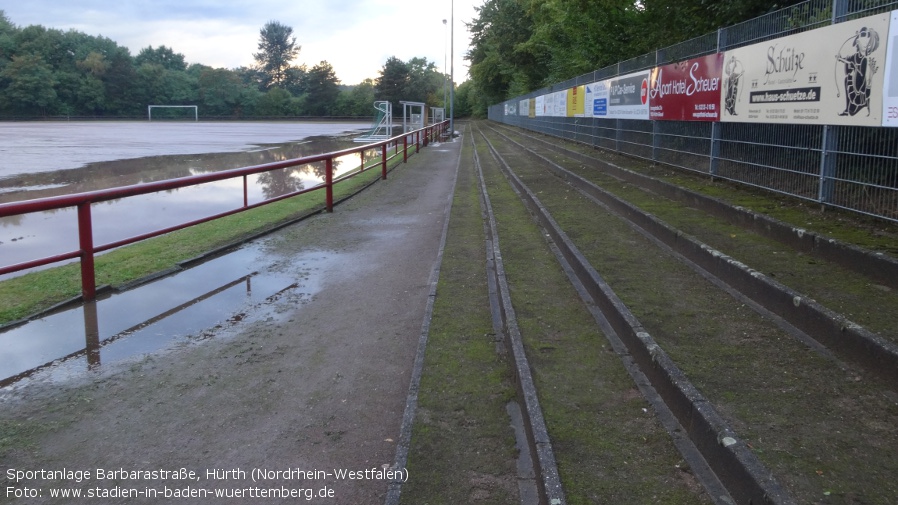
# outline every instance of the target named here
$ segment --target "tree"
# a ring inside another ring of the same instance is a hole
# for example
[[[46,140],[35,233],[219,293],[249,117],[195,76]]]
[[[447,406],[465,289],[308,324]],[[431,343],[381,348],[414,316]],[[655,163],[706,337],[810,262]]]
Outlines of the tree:
[[[394,102],[405,99],[404,94],[410,78],[408,65],[397,57],[393,56],[387,60],[380,71],[380,75],[375,82],[375,88],[378,99]]]
[[[296,38],[292,36],[293,29],[276,21],[269,21],[260,31],[260,40],[258,45],[259,53],[254,53],[254,57],[263,76],[263,87],[267,89],[273,87],[283,87],[291,61],[297,57],[301,47],[296,45]]]
[[[175,71],[187,71],[187,66],[184,55],[179,53],[175,53],[171,48],[162,45],[155,49],[151,46],[142,49],[134,59],[135,66],[139,67],[144,64],[156,64],[168,70]]]
[[[0,69],[2,69],[5,60],[11,58],[15,45],[14,39],[18,30],[14,24],[9,20],[4,11],[0,8]]]
[[[370,116],[376,114],[373,105],[375,98],[375,90],[374,81],[369,78],[357,85],[348,87],[342,90],[337,100],[337,114],[341,115],[358,116]]]
[[[322,116],[332,114],[335,109],[337,98],[340,94],[339,85],[339,79],[337,78],[333,68],[327,61],[321,61],[319,64],[311,68],[304,77],[304,88],[306,92],[306,113],[313,116]]]
[[[202,70],[198,78],[199,95],[207,115],[238,115],[240,111],[242,85],[239,77],[235,72],[221,68],[217,69],[208,68]]]
[[[14,56],[9,64],[0,73],[0,89],[4,89],[0,95],[0,103],[3,107],[16,113],[27,114],[46,114],[51,106],[55,104],[57,96],[54,86],[56,84],[51,67],[45,63],[41,56],[33,54],[27,54],[20,56]]]
[[[287,116],[293,112],[293,102],[292,97],[289,92],[281,88],[276,87],[271,89],[259,98],[254,106],[256,107],[255,114],[261,116]]]

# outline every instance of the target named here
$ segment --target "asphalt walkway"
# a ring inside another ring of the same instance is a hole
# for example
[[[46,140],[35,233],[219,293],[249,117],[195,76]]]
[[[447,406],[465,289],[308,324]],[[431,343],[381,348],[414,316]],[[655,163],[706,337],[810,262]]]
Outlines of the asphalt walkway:
[[[160,355],[151,355],[114,372],[100,373],[69,385],[32,385],[31,392],[4,406],[0,421],[27,426],[28,448],[15,450],[0,466],[7,477],[6,469],[84,469],[94,473],[89,480],[30,478],[17,483],[7,478],[3,485],[39,487],[43,495],[27,503],[63,503],[49,498],[51,488],[136,490],[131,498],[111,502],[160,503],[163,496],[189,496],[176,503],[249,503],[271,492],[328,497],[327,503],[383,503],[391,476],[383,472],[394,463],[416,353],[452,196],[460,156],[461,140],[426,147],[382,181],[336,208],[334,213],[318,215],[264,239],[262,247],[273,261],[257,268],[294,276],[299,288],[308,283],[308,296],[283,296],[272,300],[267,317],[250,324],[237,324],[213,338]],[[117,472],[115,480],[101,479],[97,468]],[[195,472],[195,479],[180,479],[181,469]],[[213,498],[214,490],[224,490],[226,497]],[[145,472],[176,470],[168,474]],[[359,472],[340,476],[341,471]]]

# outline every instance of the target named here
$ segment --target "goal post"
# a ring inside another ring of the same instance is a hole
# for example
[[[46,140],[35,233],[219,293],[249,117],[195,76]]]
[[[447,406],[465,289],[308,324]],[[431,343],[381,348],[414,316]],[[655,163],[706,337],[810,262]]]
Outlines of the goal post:
[[[198,107],[195,105],[148,105],[148,120],[152,122],[152,114],[154,108],[180,108],[193,109],[194,116],[194,120],[198,122]]]

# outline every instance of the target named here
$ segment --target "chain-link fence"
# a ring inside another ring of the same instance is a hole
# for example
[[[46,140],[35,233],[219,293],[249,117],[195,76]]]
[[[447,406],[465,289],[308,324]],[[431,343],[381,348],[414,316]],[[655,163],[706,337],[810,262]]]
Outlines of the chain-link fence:
[[[891,10],[898,8],[898,1],[868,0],[810,0],[805,2],[699,37],[550,86],[490,107],[489,118],[496,121],[602,148],[759,187],[827,205],[898,221],[898,128],[867,127],[817,124],[790,124],[614,119],[598,117],[557,117],[507,113],[509,109],[515,110],[520,101],[658,66],[749,45]]]

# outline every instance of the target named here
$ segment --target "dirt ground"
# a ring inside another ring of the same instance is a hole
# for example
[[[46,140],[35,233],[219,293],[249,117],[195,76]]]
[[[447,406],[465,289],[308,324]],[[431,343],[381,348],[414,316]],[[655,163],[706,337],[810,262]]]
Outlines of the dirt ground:
[[[50,497],[52,490],[69,488],[114,497],[93,503],[254,503],[267,501],[265,494],[293,492],[303,501],[355,504],[383,502],[388,482],[381,474],[394,460],[416,347],[429,291],[428,280],[435,263],[454,184],[460,142],[429,146],[382,182],[335,209],[266,238],[265,247],[282,258],[281,268],[296,272],[300,284],[309,268],[316,268],[321,288],[311,297],[287,294],[273,301],[262,317],[250,317],[187,345],[89,375],[65,384],[36,383],[4,396],[0,405],[0,438],[9,437],[0,447],[12,447],[0,456],[3,483],[0,503],[68,503]],[[271,479],[254,481],[254,468],[276,472]],[[216,498],[206,491],[225,490],[233,496]],[[182,479],[184,471],[195,472],[195,479]],[[75,471],[85,471],[91,476],[78,480]],[[342,470],[360,472],[354,475],[335,475]],[[17,483],[16,471],[27,472]],[[313,476],[296,472],[317,471]]]

